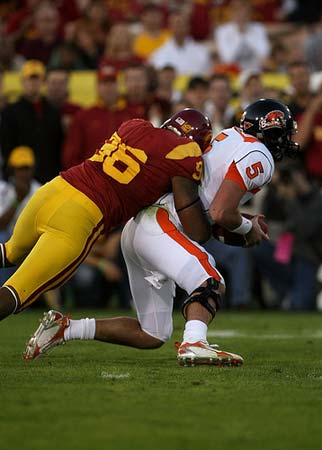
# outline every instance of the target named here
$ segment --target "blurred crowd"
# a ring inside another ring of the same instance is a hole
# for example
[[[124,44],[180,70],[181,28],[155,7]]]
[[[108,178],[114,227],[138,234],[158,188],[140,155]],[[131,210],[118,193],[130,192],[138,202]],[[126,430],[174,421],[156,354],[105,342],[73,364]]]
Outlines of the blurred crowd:
[[[262,307],[296,310],[322,309],[322,235],[320,231],[322,222],[322,3],[318,0],[210,0],[165,1],[161,0],[8,0],[0,2],[0,144],[2,167],[0,186],[0,239],[5,240],[10,234],[19,211],[35,189],[58,174],[61,169],[66,169],[92,155],[123,121],[136,117],[146,118],[157,127],[173,113],[185,107],[193,107],[207,114],[211,121],[215,134],[224,128],[239,124],[242,111],[250,103],[262,97],[279,99],[288,104],[298,124],[297,140],[303,151],[298,161],[283,160],[278,166],[271,185],[257,195],[253,203],[246,206],[248,211],[263,211],[269,224],[271,240],[254,249],[247,249],[225,246],[218,242],[210,242],[209,247],[227,280],[226,308],[244,309],[256,304]],[[45,300],[52,305],[62,302],[84,307],[101,307],[109,304],[123,308],[131,308],[131,299],[119,243],[122,230],[118,229],[97,244],[88,259],[61,291],[51,291]],[[96,103],[88,107],[71,102],[69,92],[69,78],[72,71],[95,71]],[[21,85],[21,96],[10,102],[3,89],[3,75],[10,71],[18,72]],[[283,75],[288,82],[280,88],[263,82],[266,73]],[[176,82],[182,75],[187,82],[179,90]],[[10,274],[3,271],[1,281]]]

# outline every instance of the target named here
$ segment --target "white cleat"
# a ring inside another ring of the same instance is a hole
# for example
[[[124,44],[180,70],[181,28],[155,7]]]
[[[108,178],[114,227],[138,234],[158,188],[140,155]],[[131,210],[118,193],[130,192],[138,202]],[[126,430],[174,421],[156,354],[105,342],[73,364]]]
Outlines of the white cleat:
[[[212,345],[207,342],[202,340],[194,343],[182,343],[176,347],[178,350],[177,359],[180,365],[186,366],[205,365],[228,366],[238,366],[243,364],[243,358],[236,354],[220,350],[217,345]]]
[[[23,359],[28,360],[32,360],[37,358],[44,353],[45,353],[56,346],[64,344],[64,330],[70,325],[70,318],[57,311],[51,310],[44,314],[40,324],[36,331],[27,344],[26,349],[23,355]]]

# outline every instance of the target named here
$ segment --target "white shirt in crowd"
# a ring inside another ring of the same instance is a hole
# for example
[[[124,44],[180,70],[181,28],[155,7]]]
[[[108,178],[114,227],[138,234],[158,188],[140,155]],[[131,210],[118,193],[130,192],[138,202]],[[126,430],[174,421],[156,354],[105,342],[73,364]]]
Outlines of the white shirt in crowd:
[[[12,182],[8,182],[0,179],[0,216],[2,215],[12,206],[16,199],[16,193],[15,188]],[[32,180],[30,190],[26,197],[20,202],[18,206],[12,219],[4,231],[8,232],[10,234],[12,233],[13,229],[18,217],[25,206],[33,194],[41,185],[40,183],[35,180]]]
[[[205,75],[209,73],[211,68],[211,61],[209,53],[205,46],[196,42],[192,38],[187,38],[185,41],[183,46],[178,46],[174,39],[170,39],[162,46],[157,49],[151,56],[149,61],[156,69],[160,69],[168,65],[174,67],[178,75],[196,75],[200,74]]]
[[[266,30],[262,24],[255,22],[250,22],[247,24],[246,31],[242,33],[236,23],[232,22],[229,22],[220,26],[215,30],[214,35],[220,59],[223,63],[236,63],[243,69],[260,69],[262,65],[263,60],[269,56],[270,52],[270,45]]]

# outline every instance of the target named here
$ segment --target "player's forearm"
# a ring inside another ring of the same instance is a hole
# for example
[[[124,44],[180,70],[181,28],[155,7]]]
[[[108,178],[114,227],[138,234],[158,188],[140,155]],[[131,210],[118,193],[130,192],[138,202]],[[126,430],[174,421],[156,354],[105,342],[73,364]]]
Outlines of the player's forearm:
[[[201,206],[201,203],[198,203],[189,208],[183,210],[178,212],[178,215],[184,231],[189,237],[191,239],[201,244],[206,242],[210,239],[211,235],[211,227],[209,222]]]
[[[237,210],[227,210],[224,209],[220,210],[214,210],[210,211],[211,218],[219,225],[231,231],[237,228],[241,225],[242,221],[242,217],[240,212],[236,209]]]

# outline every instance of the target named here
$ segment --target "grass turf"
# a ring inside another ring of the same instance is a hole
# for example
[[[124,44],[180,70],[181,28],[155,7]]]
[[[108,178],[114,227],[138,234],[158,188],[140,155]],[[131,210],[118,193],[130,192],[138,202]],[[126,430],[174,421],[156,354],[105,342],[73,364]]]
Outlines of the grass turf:
[[[23,362],[21,355],[26,339],[35,329],[40,312],[27,312],[0,323],[0,449],[47,450],[57,449],[66,450],[180,450],[221,450],[233,448],[239,450],[316,450],[321,448],[322,392],[322,327],[320,314],[294,314],[263,312],[237,313],[221,312],[210,330],[210,334],[219,334],[210,341],[219,343],[223,349],[230,350],[243,355],[246,363],[240,368],[197,367],[184,368],[177,365],[173,345],[174,339],[180,339],[183,321],[179,314],[175,314],[175,328],[173,339],[160,350],[145,351],[95,342],[73,342],[34,362]],[[79,311],[74,314],[74,318],[83,316]]]

